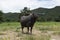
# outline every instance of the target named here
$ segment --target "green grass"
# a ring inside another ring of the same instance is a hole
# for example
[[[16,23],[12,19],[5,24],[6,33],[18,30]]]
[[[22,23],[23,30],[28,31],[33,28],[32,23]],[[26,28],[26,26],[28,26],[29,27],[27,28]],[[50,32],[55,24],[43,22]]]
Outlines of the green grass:
[[[3,22],[5,23],[1,23],[0,26],[0,31],[2,31],[13,30],[17,33],[18,33],[17,37],[23,37],[19,39],[24,40],[50,40],[51,36],[49,35],[42,34],[45,32],[46,34],[46,31],[54,31],[54,33],[52,34],[56,35],[60,35],[60,22],[36,22],[34,26],[34,29],[42,31],[42,33],[37,35],[38,36],[34,35],[28,35],[22,34],[18,28],[20,28],[20,26],[21,26],[19,22]],[[10,40],[10,38],[3,38],[5,39],[0,38],[2,40]],[[0,32],[0,35],[4,35],[5,34]],[[17,31],[17,29],[18,29],[18,30]]]
[[[20,27],[20,23],[16,22],[3,22],[5,23],[1,23],[0,26],[0,31],[4,31],[14,29],[16,29]]]
[[[45,30],[50,31],[60,31],[60,22],[36,22],[34,26],[35,26],[35,28],[41,31],[45,31],[43,30],[47,31]],[[0,31],[3,30],[3,31],[7,30],[16,29],[20,27],[20,23],[18,22],[5,22],[1,24],[0,25]]]
[[[35,24],[35,28],[41,31],[60,31],[60,22],[36,22]]]

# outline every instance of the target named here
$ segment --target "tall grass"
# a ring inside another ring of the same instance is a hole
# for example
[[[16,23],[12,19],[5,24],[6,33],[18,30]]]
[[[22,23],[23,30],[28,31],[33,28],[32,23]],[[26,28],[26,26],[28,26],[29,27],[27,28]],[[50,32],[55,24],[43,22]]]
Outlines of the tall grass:
[[[47,31],[45,30],[50,31],[60,31],[60,22],[36,22],[35,24],[35,28],[41,31],[45,31],[43,30]]]
[[[47,30],[50,31],[60,31],[60,22],[36,22],[34,26],[35,26],[35,28],[41,31]],[[5,23],[1,23],[0,26],[0,30],[4,30],[3,31],[7,30],[20,28],[20,23],[18,22],[3,22]]]
[[[12,30],[13,30],[17,31],[15,32],[19,34],[17,36],[17,37],[21,37],[21,40],[50,40],[51,36],[50,35],[40,34],[36,35],[38,36],[34,35],[24,35],[26,34],[23,35],[18,28],[20,28],[20,23],[18,22],[3,22],[5,23],[1,23],[0,26],[0,31]],[[33,29],[39,30],[40,31],[44,31],[42,32],[47,31],[55,31],[53,34],[55,35],[56,34],[60,35],[60,22],[36,22]],[[10,38],[3,38],[5,39],[1,38],[0,39],[1,40],[10,40]],[[6,33],[2,33],[0,32],[0,35],[4,35]],[[19,32],[20,33],[18,33],[18,32]]]
[[[4,31],[14,29],[16,29],[20,27],[20,23],[18,22],[4,22],[0,24],[0,31]]]
[[[36,22],[34,26],[35,26],[35,28],[39,30],[43,30],[54,31],[60,31],[60,22]],[[20,23],[18,22],[5,22],[1,24],[0,25],[0,30],[4,30],[3,31],[11,29],[15,29],[20,28]]]

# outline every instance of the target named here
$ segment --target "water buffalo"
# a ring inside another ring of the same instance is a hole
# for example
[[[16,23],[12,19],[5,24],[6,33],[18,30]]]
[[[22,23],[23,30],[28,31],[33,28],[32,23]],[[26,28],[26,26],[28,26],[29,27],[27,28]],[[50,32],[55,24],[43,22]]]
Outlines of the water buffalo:
[[[31,13],[27,16],[21,16],[20,21],[21,23],[22,33],[25,33],[23,31],[24,27],[27,27],[27,33],[29,33],[29,29],[30,27],[30,32],[32,35],[32,30],[33,26],[37,19],[38,15],[33,13]]]

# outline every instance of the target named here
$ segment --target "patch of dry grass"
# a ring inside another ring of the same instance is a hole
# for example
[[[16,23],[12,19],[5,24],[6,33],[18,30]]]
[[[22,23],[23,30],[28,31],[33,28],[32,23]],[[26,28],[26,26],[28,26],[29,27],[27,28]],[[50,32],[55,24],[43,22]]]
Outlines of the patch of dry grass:
[[[7,32],[6,33],[0,32],[0,35],[3,35],[4,36],[5,34],[9,37],[0,38],[0,40],[13,40],[14,39],[14,36],[16,40],[50,40],[51,36],[47,33],[48,30],[50,32],[50,31],[56,31],[56,32],[53,32],[53,35],[60,35],[60,27],[59,27],[60,26],[60,22],[36,22],[33,28],[33,34],[32,35],[29,35],[29,34],[22,34],[21,31],[19,28],[20,28],[20,23],[19,22],[8,22],[8,23],[5,22],[5,23],[0,24],[0,31],[7,31],[7,30],[10,30],[8,31],[8,34],[6,34]],[[26,30],[25,30],[26,31]],[[17,34],[17,35],[16,35]],[[52,34],[51,34],[52,35]],[[12,36],[12,37],[11,36]]]
[[[60,35],[60,31],[56,31],[52,33],[54,34],[52,35]]]
[[[2,32],[0,32],[0,35],[6,35],[6,33]]]

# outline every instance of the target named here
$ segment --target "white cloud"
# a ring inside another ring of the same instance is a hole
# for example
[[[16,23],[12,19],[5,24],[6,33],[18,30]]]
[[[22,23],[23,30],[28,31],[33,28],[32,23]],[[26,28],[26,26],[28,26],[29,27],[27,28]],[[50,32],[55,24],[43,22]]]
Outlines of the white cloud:
[[[40,0],[0,0],[0,10],[3,10],[5,12],[18,12],[25,7],[29,7],[31,9],[35,9],[39,7],[51,8],[59,5],[60,7],[60,0],[42,0],[44,1]]]
[[[55,0],[55,5],[60,6],[60,0]]]
[[[5,0],[7,1],[3,1],[1,2],[2,10],[7,12],[12,11],[10,12],[17,11],[22,8],[26,5],[28,0],[27,1],[25,0],[20,0],[22,1],[18,0]]]

